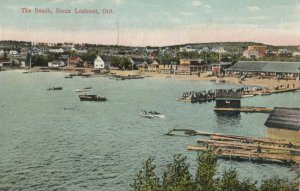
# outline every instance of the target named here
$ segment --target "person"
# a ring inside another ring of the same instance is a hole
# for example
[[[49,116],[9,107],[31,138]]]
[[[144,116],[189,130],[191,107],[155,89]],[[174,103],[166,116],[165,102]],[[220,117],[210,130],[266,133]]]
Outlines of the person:
[[[261,149],[260,144],[258,144],[257,149],[257,153],[261,153]]]

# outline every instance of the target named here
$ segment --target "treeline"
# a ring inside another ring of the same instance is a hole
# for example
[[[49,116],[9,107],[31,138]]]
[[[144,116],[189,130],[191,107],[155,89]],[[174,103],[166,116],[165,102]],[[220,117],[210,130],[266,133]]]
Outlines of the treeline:
[[[228,170],[216,179],[217,173],[217,160],[215,156],[208,152],[204,152],[200,155],[198,155],[196,175],[193,177],[189,170],[189,165],[186,160],[186,158],[179,154],[173,156],[173,162],[167,165],[167,169],[165,170],[161,179],[156,175],[155,171],[156,167],[153,163],[153,158],[150,158],[144,162],[142,170],[137,173],[131,186],[131,191],[293,191],[297,187],[296,183],[290,182],[286,179],[282,179],[275,177],[262,181],[262,184],[259,186],[250,179],[240,180],[237,172],[233,169]]]

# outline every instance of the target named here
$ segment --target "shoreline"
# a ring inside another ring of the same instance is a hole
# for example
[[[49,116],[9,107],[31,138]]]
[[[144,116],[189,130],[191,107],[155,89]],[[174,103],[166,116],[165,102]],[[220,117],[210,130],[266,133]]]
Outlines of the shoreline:
[[[247,86],[257,86],[267,88],[271,90],[276,88],[274,87],[300,88],[300,80],[284,80],[266,79],[250,78],[246,78],[241,84],[238,78],[230,77],[225,77],[221,78],[214,76],[209,76],[208,77],[209,73],[201,73],[200,76],[196,75],[183,75],[165,74],[154,72],[142,72],[138,70],[110,70],[110,74],[125,76],[132,75],[140,75],[146,77],[153,77],[163,79],[174,79],[178,80],[197,81],[214,81],[218,83],[222,80],[229,84],[233,84]],[[69,74],[78,73],[75,68],[73,69],[50,70],[48,72],[59,72]],[[41,68],[33,68],[29,69],[23,68],[25,69],[11,69],[16,70],[23,72],[42,72]],[[86,74],[93,74],[92,68],[84,68]],[[79,70],[82,68],[78,68]],[[6,70],[9,71],[11,70]]]

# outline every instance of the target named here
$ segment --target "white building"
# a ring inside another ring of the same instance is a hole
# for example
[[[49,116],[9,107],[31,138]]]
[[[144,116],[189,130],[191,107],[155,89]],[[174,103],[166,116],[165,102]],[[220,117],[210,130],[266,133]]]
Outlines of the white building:
[[[0,50],[0,55],[4,55],[5,51],[4,53],[4,50]]]
[[[260,56],[259,55],[259,51],[257,50],[251,49],[247,49],[249,50],[245,50],[243,53],[243,56],[249,59],[250,58],[259,58]]]
[[[186,45],[188,46],[182,47],[180,48],[180,52],[191,52],[198,51],[198,49],[191,48],[193,47],[190,45]]]
[[[293,51],[292,56],[296,57],[300,57],[300,52],[294,52]]]
[[[97,69],[104,69],[105,68],[105,64],[103,60],[102,60],[100,56],[97,56],[97,57],[94,62],[94,68]]]
[[[18,53],[18,51],[12,50],[10,50],[9,53],[11,55],[17,55]]]
[[[59,60],[55,60],[51,62],[48,62],[48,67],[56,68],[59,67],[64,67],[65,65],[65,63],[63,61]]]
[[[52,53],[62,53],[65,51],[61,48],[57,49],[49,49],[49,52]]]
[[[220,53],[226,53],[227,51],[222,47],[213,47],[211,51],[211,52]]]

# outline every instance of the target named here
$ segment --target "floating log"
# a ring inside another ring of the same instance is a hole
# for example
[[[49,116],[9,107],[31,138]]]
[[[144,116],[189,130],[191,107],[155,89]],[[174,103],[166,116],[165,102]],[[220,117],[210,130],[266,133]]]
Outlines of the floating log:
[[[175,128],[171,130],[167,133],[164,135],[175,135],[171,133],[177,131],[185,132],[184,133],[184,134],[192,136],[197,135],[208,136],[217,135],[219,135],[215,133],[211,133],[203,131],[199,131],[191,129],[175,129]]]
[[[291,163],[289,162],[300,164],[300,159],[287,154],[281,154],[261,153],[257,153],[252,151],[238,150],[222,149],[218,148],[220,149],[214,149],[213,148],[212,153],[218,157],[220,157],[232,159],[242,159],[251,161],[252,160],[264,160],[272,162],[280,162],[287,163],[285,162]],[[206,147],[200,146],[189,146],[188,145],[187,150],[194,151],[208,151],[211,149]]]
[[[285,140],[277,140],[269,138],[259,138],[243,136],[231,135],[213,134],[211,136],[212,139],[217,140],[234,141],[242,141],[250,143],[255,143],[253,142],[268,144],[273,144],[280,145],[288,147],[300,147],[300,143],[284,141]]]
[[[240,112],[257,113],[269,113],[274,110],[272,109],[274,108],[260,107],[249,107],[233,108],[219,108],[215,107],[214,110],[214,111],[219,112],[219,111],[224,112]]]
[[[249,149],[247,150],[255,149],[259,146],[261,149],[272,150],[278,152],[278,151],[293,152],[299,152],[300,154],[300,149],[295,148],[281,147],[277,146],[279,145],[268,146],[270,145],[262,145],[258,143],[255,144],[251,143],[232,142],[228,141],[209,140],[206,140],[200,139],[196,141],[199,143],[206,143],[212,146],[217,147],[232,147],[242,149]]]

